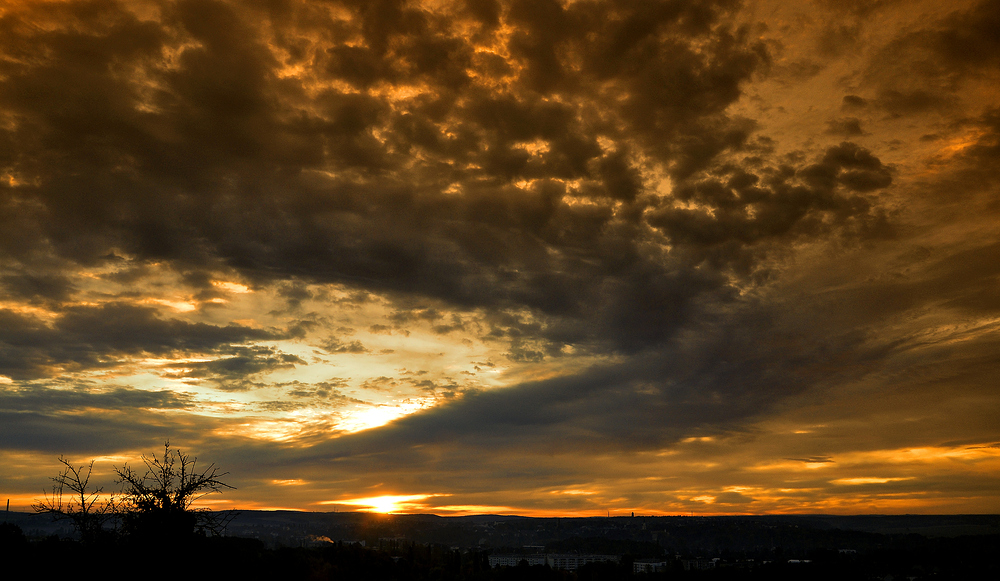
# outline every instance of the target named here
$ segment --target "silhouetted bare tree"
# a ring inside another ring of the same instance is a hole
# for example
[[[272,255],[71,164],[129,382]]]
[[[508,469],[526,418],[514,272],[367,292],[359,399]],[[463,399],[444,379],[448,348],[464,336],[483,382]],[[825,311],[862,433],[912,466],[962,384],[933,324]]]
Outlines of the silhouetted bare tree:
[[[197,458],[192,458],[178,450],[171,450],[169,442],[165,442],[162,456],[141,456],[147,470],[141,475],[126,464],[121,468],[115,468],[122,489],[118,508],[122,516],[124,533],[140,536],[177,537],[190,534],[196,529],[219,534],[233,516],[210,512],[206,509],[193,509],[193,503],[205,495],[235,488],[221,481],[227,472],[221,473],[213,463],[200,472],[197,468]]]
[[[65,467],[57,476],[50,479],[54,482],[51,493],[44,493],[43,499],[31,505],[35,512],[53,514],[56,518],[70,520],[83,542],[93,542],[101,533],[106,522],[115,516],[118,507],[114,495],[102,500],[103,488],[89,488],[94,463],[93,459],[87,466],[74,467],[65,457],[60,457],[59,461]]]

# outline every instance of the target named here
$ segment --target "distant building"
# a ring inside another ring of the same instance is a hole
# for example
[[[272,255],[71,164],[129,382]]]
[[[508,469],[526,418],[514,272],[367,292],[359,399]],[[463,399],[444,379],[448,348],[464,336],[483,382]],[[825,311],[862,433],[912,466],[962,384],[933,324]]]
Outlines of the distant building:
[[[657,559],[639,559],[633,562],[633,573],[652,573],[665,571],[669,564],[665,561]]]
[[[546,555],[542,554],[519,554],[497,554],[489,556],[489,564],[491,568],[502,566],[517,567],[523,560],[529,565],[546,565]]]
[[[588,554],[579,555],[573,554],[539,554],[517,553],[513,554],[496,554],[488,556],[490,567],[506,566],[515,567],[524,561],[529,565],[547,565],[553,569],[574,570],[588,563],[601,562],[620,562],[619,556]]]
[[[589,554],[584,555],[562,554],[549,554],[547,557],[547,563],[552,569],[575,570],[586,563],[605,562],[612,562],[617,563],[621,560],[618,556]]]
[[[715,559],[711,560],[699,558],[700,559],[685,559],[681,560],[684,571],[699,570],[706,570],[715,568],[717,563]]]

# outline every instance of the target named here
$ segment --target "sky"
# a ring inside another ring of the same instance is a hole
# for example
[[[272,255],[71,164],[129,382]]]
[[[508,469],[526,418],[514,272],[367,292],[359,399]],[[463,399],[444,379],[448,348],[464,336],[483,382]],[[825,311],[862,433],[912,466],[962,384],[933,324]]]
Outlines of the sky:
[[[1000,4],[994,1],[880,0],[514,0],[245,0],[9,0],[0,4],[0,494],[25,511],[59,472],[61,456],[80,466],[95,459],[93,483],[114,491],[113,469],[170,445],[226,472],[233,489],[200,501],[211,508],[555,515],[834,513],[1000,513]]]

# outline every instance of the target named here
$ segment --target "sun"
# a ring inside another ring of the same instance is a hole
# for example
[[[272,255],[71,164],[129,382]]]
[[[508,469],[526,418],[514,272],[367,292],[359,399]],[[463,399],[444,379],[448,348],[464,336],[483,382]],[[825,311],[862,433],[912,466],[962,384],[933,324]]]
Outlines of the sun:
[[[341,504],[361,507],[366,508],[372,511],[385,514],[397,512],[403,512],[421,508],[424,506],[419,502],[433,495],[385,495],[383,496],[324,502],[323,504]]]

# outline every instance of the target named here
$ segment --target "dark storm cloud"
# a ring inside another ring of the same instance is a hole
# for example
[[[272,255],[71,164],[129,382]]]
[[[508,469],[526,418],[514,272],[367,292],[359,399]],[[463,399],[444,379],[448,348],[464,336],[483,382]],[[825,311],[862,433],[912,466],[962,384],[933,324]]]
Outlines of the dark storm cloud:
[[[871,84],[880,88],[874,99],[875,104],[892,114],[903,116],[932,112],[944,114],[954,110],[962,97],[963,82],[993,74],[1000,62],[1000,44],[994,31],[1000,23],[1000,9],[995,2],[985,0],[966,10],[956,10],[940,20],[930,20],[918,28],[899,34],[875,55],[866,72],[866,77]]]
[[[304,283],[295,281],[284,285],[279,288],[279,294],[287,300],[289,310],[295,310],[301,307],[303,301],[310,299],[314,297],[313,293],[309,291]]]
[[[864,17],[869,15],[899,4],[901,0],[820,0],[820,4],[829,9],[839,12],[848,13],[855,16]]]
[[[716,268],[728,268],[744,276],[752,274],[757,262],[772,244],[836,233],[853,238],[871,236],[885,230],[885,219],[865,193],[887,187],[892,183],[891,171],[867,150],[848,141],[832,147],[815,163],[758,167],[754,159],[744,166],[726,165],[697,179],[679,183],[675,195],[678,200],[698,204],[696,208],[669,207],[655,210],[649,214],[649,222],[689,253],[695,263],[704,260]]]
[[[751,503],[755,500],[753,498],[738,492],[724,492],[714,496],[714,502],[720,504],[734,504],[738,505]]]
[[[945,308],[954,308],[970,315],[990,315],[1000,311],[1000,298],[995,291],[996,282],[1000,277],[1000,267],[997,262],[1000,258],[1000,243],[991,242],[971,245],[968,249],[929,259],[924,270],[924,278],[886,286],[885,292],[896,294],[905,302],[917,300],[928,301],[935,297]]]
[[[9,412],[24,412],[29,411],[47,414],[62,412],[76,412],[82,410],[126,411],[132,409],[183,409],[192,405],[192,399],[188,396],[167,390],[147,391],[124,387],[113,388],[107,391],[93,392],[81,389],[55,389],[42,386],[0,391],[0,409]]]
[[[801,420],[804,424],[832,421],[829,387],[876,382],[877,389],[862,392],[873,401],[858,402],[856,394],[846,396],[845,425],[799,452],[809,456],[787,458],[796,463],[829,465],[830,470],[838,469],[840,453],[937,445],[946,434],[954,433],[952,403],[937,414],[920,400],[939,402],[952,391],[982,403],[997,371],[995,324],[967,325],[955,341],[929,345],[925,326],[885,337],[881,330],[945,301],[969,314],[995,316],[996,302],[971,305],[965,300],[996,278],[996,252],[992,244],[955,255],[900,257],[898,271],[809,298],[793,288],[788,296],[769,307],[759,304],[694,327],[684,341],[672,341],[659,351],[631,357],[624,364],[598,366],[573,375],[484,392],[466,391],[457,398],[380,427],[305,448],[287,457],[290,465],[328,465],[340,475],[368,470],[367,482],[390,481],[419,490],[433,490],[439,481],[451,490],[499,490],[533,488],[558,482],[588,482],[603,471],[590,465],[644,451],[675,450],[690,436],[712,436],[733,441],[753,441],[759,434],[758,419],[767,418],[792,398],[812,392],[820,416]],[[846,434],[874,421],[886,433],[857,442]],[[865,413],[890,414],[886,400],[903,406],[897,427],[889,428],[885,418],[874,420]],[[964,424],[989,435],[989,412],[965,416]],[[706,451],[697,461],[714,462],[722,450]],[[736,503],[750,499],[727,495],[717,502]],[[915,414],[923,419],[918,434],[911,427]],[[473,475],[467,470],[470,461],[478,467]],[[713,478],[699,471],[701,483]],[[745,464],[725,469],[742,471]]]
[[[114,453],[122,449],[156,444],[156,440],[167,434],[180,438],[192,438],[215,421],[177,413],[165,416],[158,411],[166,409],[183,413],[195,404],[190,396],[169,391],[149,391],[120,387],[94,392],[84,385],[56,389],[39,384],[14,390],[0,389],[0,421],[4,427],[0,432],[0,444],[5,449],[38,451],[55,455],[83,453],[94,455]]]
[[[861,122],[858,118],[850,117],[845,118],[840,118],[831,120],[827,122],[828,127],[827,132],[831,134],[848,136],[861,135],[865,132],[861,129]]]
[[[812,335],[804,324],[778,312],[767,314],[762,308],[711,326],[700,326],[687,342],[675,342],[660,351],[630,358],[626,363],[593,367],[578,374],[490,391],[467,391],[448,403],[402,418],[389,425],[340,438],[303,453],[332,457],[343,463],[373,454],[394,458],[385,462],[398,467],[421,464],[420,457],[408,458],[407,454],[437,449],[467,449],[490,450],[497,455],[578,453],[601,454],[665,448],[694,433],[706,435],[743,430],[747,421],[771,410],[780,401],[836,377],[840,380],[869,374],[868,362],[888,353],[887,348],[867,341],[863,334],[845,328],[823,338]],[[828,363],[837,360],[836,370]]]
[[[143,260],[165,260],[190,275],[221,264],[238,269],[249,281],[310,280],[436,297],[461,308],[537,311],[560,341],[592,343],[602,336],[614,338],[606,348],[634,349],[662,339],[694,312],[698,297],[725,298],[723,279],[647,249],[660,243],[642,218],[648,187],[637,159],[649,158],[679,179],[689,179],[725,153],[743,148],[754,129],[753,121],[729,117],[724,110],[741,96],[741,85],[767,68],[770,56],[749,30],[731,24],[729,2],[610,3],[467,3],[458,7],[482,24],[479,41],[494,42],[497,18],[512,28],[510,60],[483,55],[448,19],[399,2],[344,3],[353,20],[337,20],[315,5],[291,3],[267,13],[217,1],[164,3],[160,22],[143,20],[111,1],[5,14],[3,42],[5,86],[0,105],[14,122],[0,131],[19,153],[2,161],[19,185],[2,185],[6,205],[18,204],[18,219],[9,224],[21,237],[10,256],[50,247],[66,258],[88,264],[118,248]],[[344,81],[362,92],[307,88],[303,79],[278,74],[284,64],[303,66],[312,81]],[[388,83],[427,86],[422,95],[400,100],[386,98]],[[626,328],[652,315],[651,325],[626,340]],[[572,205],[566,201],[581,195],[597,203]],[[678,236],[674,245],[697,245],[695,238]],[[292,309],[305,297],[297,291],[288,296]],[[45,33],[28,22],[49,19]],[[582,181],[580,190],[569,190],[566,179]],[[598,135],[616,144],[606,151]],[[35,58],[19,58],[29,45]],[[597,327],[585,323],[596,312]]]
[[[537,361],[558,355],[566,344],[601,352],[639,353],[660,348],[700,316],[738,300],[735,285],[752,284],[776,243],[833,236],[864,237],[879,229],[881,216],[867,194],[892,184],[891,172],[870,152],[850,142],[835,146],[810,162],[774,159],[752,139],[757,124],[725,112],[742,94],[742,86],[771,66],[767,48],[750,29],[734,24],[735,2],[466,2],[455,6],[481,24],[471,39],[450,19],[401,2],[345,2],[351,20],[337,19],[313,3],[286,3],[267,12],[240,4],[195,0],[163,4],[159,21],[141,19],[116,2],[93,2],[8,12],[0,22],[0,72],[6,79],[0,107],[12,122],[0,128],[0,139],[12,145],[0,162],[15,182],[1,182],[6,223],[20,237],[4,237],[15,260],[50,248],[63,258],[91,265],[118,252],[174,266],[189,283],[210,291],[209,268],[231,267],[253,284],[279,283],[291,309],[312,298],[307,282],[336,282],[396,296],[430,297],[451,310],[483,310],[484,338],[506,341],[513,361]],[[203,351],[227,356],[196,366],[199,376],[232,379],[301,362],[276,353],[236,353],[229,344],[275,338],[272,332],[163,320],[145,308],[115,304],[66,310],[51,328],[27,316],[5,312],[11,332],[2,339],[2,372],[17,378],[44,376],[61,366],[108,366],[121,356]],[[498,43],[497,22],[510,27],[509,59],[477,49],[473,42]],[[323,347],[331,353],[367,352],[359,341],[332,337]],[[683,373],[668,365],[643,365],[645,381]],[[651,169],[660,169],[674,181],[672,192],[656,192]],[[434,322],[440,334],[464,328],[458,317]],[[394,85],[421,88],[415,97],[392,96]],[[8,281],[11,292],[29,292],[29,278]],[[302,76],[283,72],[285,67],[301,67]]]
[[[81,369],[114,366],[120,358],[146,355],[161,356],[226,350],[231,345],[253,340],[264,340],[277,337],[275,332],[234,325],[220,326],[159,318],[155,309],[123,303],[108,303],[97,307],[83,306],[68,307],[50,324],[31,316],[7,310],[0,310],[0,328],[5,329],[0,341],[0,373],[16,379],[26,379],[49,376],[65,369]]]
[[[800,458],[786,458],[789,460],[806,463],[828,463],[833,461],[830,457],[824,456],[816,456],[818,457]]]
[[[258,386],[251,381],[254,376],[283,369],[291,369],[301,365],[306,365],[305,361],[296,356],[280,352],[270,347],[256,345],[252,346],[233,346],[224,349],[226,356],[215,360],[185,363],[185,371],[175,377],[198,379],[208,379],[215,383],[217,387],[226,391],[245,391]]]
[[[995,215],[998,209],[993,193],[1000,182],[995,169],[1000,160],[1000,109],[994,108],[992,103],[981,114],[957,120],[939,134],[927,134],[921,137],[922,141],[933,143],[944,141],[958,146],[946,147],[927,161],[929,167],[947,168],[928,193],[937,204],[954,212],[953,204],[970,204],[975,207],[982,217]]]
[[[962,152],[962,159],[970,164],[972,171],[979,173],[977,182],[971,185],[982,187],[995,180],[995,173],[991,173],[1000,158],[1000,108],[991,108],[983,113],[974,125],[982,131],[977,139],[967,149]]]
[[[90,455],[119,451],[125,446],[139,442],[150,443],[149,434],[158,430],[164,433],[175,432],[177,427],[165,421],[161,414],[147,414],[132,413],[125,417],[118,415],[112,417],[93,414],[54,417],[31,412],[14,413],[3,411],[0,416],[5,428],[1,441],[5,449],[37,451],[50,453],[54,456],[64,454],[86,453]]]
[[[341,401],[359,403],[368,403],[363,401],[343,395],[342,390],[349,387],[349,381],[343,378],[331,378],[330,380],[313,384],[304,383],[297,381],[281,384],[278,385],[290,395],[297,398],[318,398],[322,400]]]
[[[906,91],[901,91],[894,89],[887,89],[880,92],[878,97],[874,100],[874,104],[895,115],[909,115],[923,113],[930,111],[938,111],[954,107],[956,101],[948,95],[938,92],[933,92],[921,89]]]
[[[355,354],[368,353],[369,349],[364,346],[361,342],[356,340],[345,342],[336,337],[331,337],[320,345],[326,352],[333,354],[342,354],[346,353]]]
[[[974,69],[996,66],[1000,61],[1000,41],[995,32],[1000,23],[1000,6],[988,0],[983,0],[967,11],[955,11],[940,23],[940,27],[916,33],[912,38],[916,42],[924,42],[946,61],[949,65],[966,69]]]
[[[854,111],[864,109],[869,104],[868,100],[856,95],[844,95],[842,102],[842,109],[846,111]]]
[[[13,274],[0,276],[0,284],[9,295],[33,303],[51,301],[60,302],[66,300],[77,290],[69,278],[60,275],[50,274],[35,275],[29,274]]]

